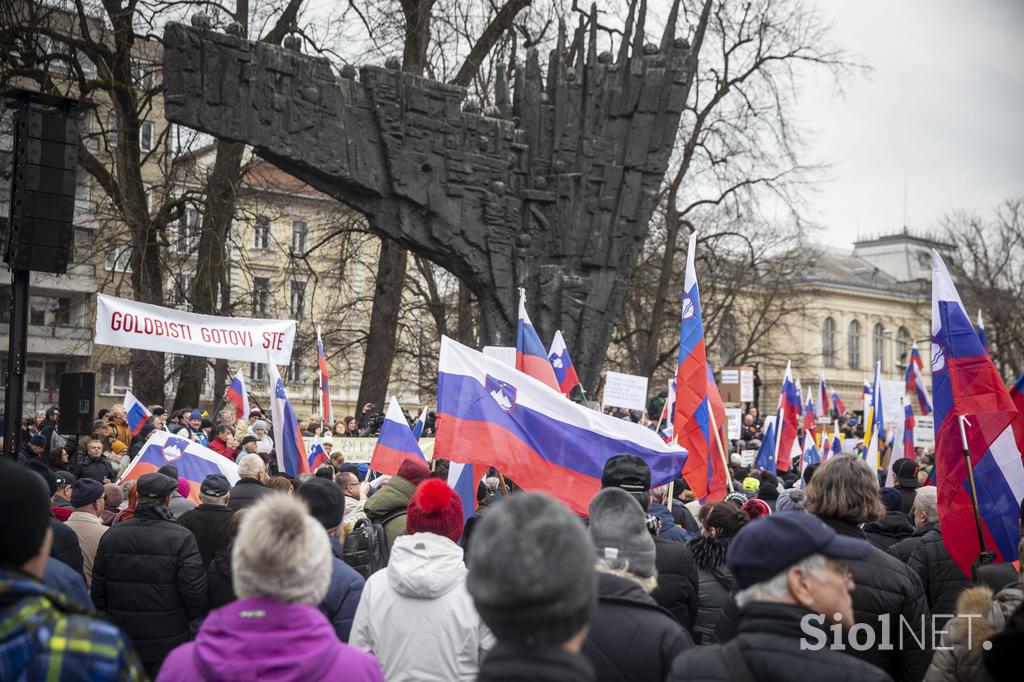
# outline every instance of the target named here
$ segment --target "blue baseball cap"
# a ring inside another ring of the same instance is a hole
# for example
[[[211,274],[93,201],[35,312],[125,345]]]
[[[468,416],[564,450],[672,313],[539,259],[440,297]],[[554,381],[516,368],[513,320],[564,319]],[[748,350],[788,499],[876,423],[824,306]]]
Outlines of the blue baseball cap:
[[[774,514],[749,523],[733,538],[728,549],[727,564],[734,576],[737,588],[744,589],[770,579],[791,566],[814,554],[841,560],[863,559],[871,550],[871,544],[864,540],[841,536],[812,514]]]

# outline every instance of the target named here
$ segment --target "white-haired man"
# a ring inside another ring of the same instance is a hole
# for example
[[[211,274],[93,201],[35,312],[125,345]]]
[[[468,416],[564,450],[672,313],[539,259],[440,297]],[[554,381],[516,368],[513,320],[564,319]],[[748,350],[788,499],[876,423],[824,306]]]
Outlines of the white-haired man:
[[[260,454],[251,453],[243,456],[238,462],[239,481],[233,486],[230,492],[229,508],[236,512],[249,506],[262,497],[273,492],[264,485],[267,479],[266,466]]]
[[[734,537],[728,551],[727,564],[734,577],[740,609],[739,634],[723,646],[714,645],[689,649],[676,658],[667,681],[702,680],[782,681],[795,679],[860,682],[890,680],[885,671],[831,648],[832,625],[837,617],[844,629],[853,625],[853,609],[850,591],[855,587],[841,561],[864,558],[872,546],[863,540],[841,536],[810,514],[776,514],[749,524]]]

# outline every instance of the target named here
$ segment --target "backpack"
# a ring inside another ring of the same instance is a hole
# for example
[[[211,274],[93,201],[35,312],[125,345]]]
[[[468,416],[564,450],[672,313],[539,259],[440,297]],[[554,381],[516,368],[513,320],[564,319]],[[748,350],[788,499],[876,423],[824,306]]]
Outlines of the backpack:
[[[353,529],[346,538],[343,547],[343,560],[366,580],[375,572],[387,566],[389,555],[385,525],[393,519],[406,514],[406,509],[400,509],[386,516],[379,522],[372,521],[368,518],[363,518],[357,521]]]

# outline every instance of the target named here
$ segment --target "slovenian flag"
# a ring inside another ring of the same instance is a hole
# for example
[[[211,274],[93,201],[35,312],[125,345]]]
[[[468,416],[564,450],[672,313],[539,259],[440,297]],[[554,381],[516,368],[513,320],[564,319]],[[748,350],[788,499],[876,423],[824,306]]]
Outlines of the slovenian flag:
[[[561,500],[577,513],[585,516],[592,497],[598,492],[605,461],[614,455],[629,454],[643,458],[650,467],[652,486],[664,485],[676,478],[687,455],[678,445],[664,443],[654,431],[577,404],[551,391],[541,382],[447,337],[442,337],[439,361],[438,422],[435,456],[455,462],[496,467],[526,491],[543,491]]]
[[[242,370],[239,369],[226,390],[225,397],[228,401],[234,405],[237,419],[248,419],[250,415],[250,406],[245,384]]]
[[[316,435],[308,455],[308,468],[310,472],[315,472],[321,465],[329,462],[329,458],[321,442],[319,435]]]
[[[905,376],[906,392],[917,396],[920,409],[922,415],[930,415],[933,409],[931,399],[924,384],[923,373],[923,360],[915,342],[911,349]]]
[[[825,429],[822,433],[820,447],[820,453],[821,461],[826,461],[831,454],[831,436]]]
[[[562,392],[551,363],[540,339],[527,314],[524,289],[520,289],[520,293],[516,347],[516,369],[542,382],[557,392]]]
[[[801,474],[805,467],[812,464],[820,464],[821,458],[819,451],[815,444],[814,433],[810,430],[805,430],[804,443],[801,456]]]
[[[791,363],[787,363],[778,404],[778,422],[777,443],[775,448],[776,462],[776,468],[780,471],[789,471],[791,464],[791,454],[799,432],[799,421],[798,417],[799,405],[795,384],[792,377]]]
[[[157,472],[162,466],[170,464],[177,468],[179,477],[188,480],[191,486],[190,498],[198,505],[200,488],[203,480],[210,474],[223,474],[233,486],[239,479],[237,466],[234,462],[194,441],[184,439],[163,430],[154,430],[119,479],[118,485],[135,480],[144,474]]]
[[[832,389],[831,394],[833,410],[834,415],[838,418],[839,417],[846,413],[846,407],[844,402],[836,389]]]
[[[826,418],[830,412],[830,407],[829,400],[830,396],[824,375],[823,373],[819,375],[819,385],[816,400],[816,413],[819,417]]]
[[[964,575],[971,575],[970,568],[979,551],[995,550],[999,562],[1015,561],[1020,537],[1020,502],[1024,495],[1024,461],[1013,430],[1018,410],[972,325],[942,258],[933,249],[932,306],[932,342],[931,365],[934,396],[936,481],[942,541]],[[973,507],[968,485],[962,431],[972,464],[985,547],[979,548]]]
[[[133,436],[137,435],[150,417],[151,413],[130,391],[126,390],[123,400],[123,407],[125,411],[127,422]]]
[[[369,468],[381,474],[393,475],[397,474],[399,468],[405,459],[417,459],[427,461],[420,449],[415,436],[410,428],[396,397],[392,396],[371,459]]]
[[[561,391],[565,395],[569,398],[574,388],[581,385],[570,356],[570,355],[560,330],[556,330],[548,354],[549,360],[554,372]]]
[[[475,515],[477,506],[477,492],[479,483],[487,473],[488,467],[484,466],[450,462],[447,481],[449,485],[461,498],[464,522]]]
[[[309,467],[307,454],[296,416],[277,368],[273,362],[267,362],[275,449],[277,454],[278,470],[290,477],[294,477],[301,473],[309,473]]]
[[[319,384],[320,390],[322,426],[334,425],[333,407],[332,409],[329,383],[329,373],[324,348],[321,337],[321,332],[319,326],[317,328],[317,352],[319,375]]]
[[[425,428],[425,424],[428,412],[427,411],[427,406],[424,406],[421,411],[417,420],[412,428],[413,435],[418,440],[420,439]]]

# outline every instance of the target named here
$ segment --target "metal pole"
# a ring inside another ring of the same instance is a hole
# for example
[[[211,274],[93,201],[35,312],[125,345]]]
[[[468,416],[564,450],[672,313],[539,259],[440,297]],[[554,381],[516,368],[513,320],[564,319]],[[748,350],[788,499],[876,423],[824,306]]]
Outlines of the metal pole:
[[[26,354],[28,323],[28,311],[30,271],[15,268],[12,272],[12,297],[11,302],[8,362],[5,391],[4,456],[16,460],[20,444],[20,431],[23,414],[24,390],[24,377],[26,366]]]
[[[969,485],[969,489],[979,542],[980,552],[986,552],[983,529],[979,508],[972,463],[965,431],[965,423],[968,423],[964,415],[960,415],[958,419]]]

